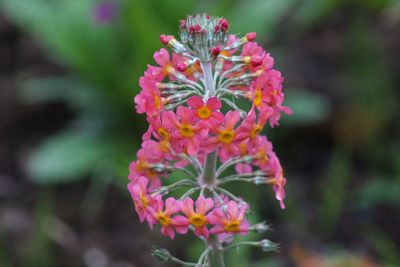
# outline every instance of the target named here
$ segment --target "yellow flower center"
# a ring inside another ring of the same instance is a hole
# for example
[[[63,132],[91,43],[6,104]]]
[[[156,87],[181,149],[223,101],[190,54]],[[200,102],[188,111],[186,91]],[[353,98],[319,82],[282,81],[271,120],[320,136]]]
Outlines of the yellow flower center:
[[[154,95],[154,104],[157,110],[159,110],[161,107],[161,102],[160,98],[156,95]]]
[[[254,99],[253,102],[255,106],[258,106],[262,101],[262,93],[260,89],[257,89],[255,93]]]
[[[240,143],[239,147],[241,156],[243,156],[247,154],[247,144],[245,143]]]
[[[224,228],[226,232],[239,232],[240,230],[240,221],[236,219],[237,220],[233,220],[229,221],[226,223],[225,224]]]
[[[139,159],[137,163],[136,168],[138,172],[141,172],[148,169],[149,166],[147,162],[141,159]]]
[[[164,212],[158,212],[156,216],[156,218],[159,222],[161,225],[165,226],[169,226],[170,222],[170,218],[167,216],[166,216]]]
[[[245,64],[249,64],[251,61],[251,57],[250,56],[247,56],[243,57],[243,60]]]
[[[228,143],[232,142],[233,138],[234,138],[234,134],[233,130],[227,129],[222,131],[221,131],[218,136],[219,141],[223,143]]]
[[[161,127],[157,130],[157,131],[160,136],[165,140],[169,140],[169,136],[170,136],[168,132],[165,128]]]
[[[265,163],[268,163],[269,159],[267,154],[265,150],[266,149],[261,149],[257,152],[256,156],[256,160],[257,159]]]
[[[196,214],[198,213],[194,214],[189,218],[189,220],[190,224],[196,227],[200,227],[205,225],[207,222],[207,220],[205,216],[201,214]]]
[[[181,124],[180,128],[180,132],[182,136],[187,137],[191,137],[195,134],[194,133],[192,126],[188,124]]]
[[[140,195],[140,199],[142,204],[144,208],[147,208],[148,204],[148,200],[144,194],[142,192]]]
[[[205,120],[206,120],[210,117],[212,112],[211,111],[207,106],[202,106],[204,107],[200,107],[197,111],[198,116],[202,119]]]
[[[163,67],[162,72],[164,76],[165,74],[165,76],[174,71],[174,69],[171,64],[167,64]]]
[[[259,134],[262,129],[262,127],[258,124],[257,123],[250,133],[250,137],[253,139]]]
[[[165,140],[164,140],[160,142],[160,149],[164,152],[168,152],[170,147],[169,141]]]

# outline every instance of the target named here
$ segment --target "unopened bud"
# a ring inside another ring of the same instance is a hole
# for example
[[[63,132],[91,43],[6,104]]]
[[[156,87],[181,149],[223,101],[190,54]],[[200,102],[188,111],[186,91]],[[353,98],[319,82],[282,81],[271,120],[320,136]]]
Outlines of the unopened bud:
[[[176,66],[178,71],[183,72],[187,69],[187,64],[183,62],[178,62]]]
[[[170,261],[171,257],[171,255],[169,251],[165,249],[161,249],[153,248],[151,252],[153,256],[154,256],[158,259],[163,262],[167,262]]]
[[[170,40],[175,39],[175,37],[171,35],[160,35],[160,40],[162,44],[167,45],[169,44]]]
[[[278,248],[277,244],[270,241],[266,239],[259,241],[259,245],[261,249],[265,252],[276,251]]]
[[[269,231],[269,226],[264,222],[256,224],[252,226],[251,225],[251,230],[255,232],[256,233],[262,233],[267,231],[268,229]]]
[[[254,41],[256,37],[256,33],[254,32],[249,32],[251,33],[247,33],[246,36],[247,40],[251,42],[252,41]]]
[[[215,47],[213,47],[212,50],[212,55],[214,58],[218,56],[219,55],[221,50],[219,46]]]
[[[221,18],[218,22],[218,24],[221,30],[223,31],[227,31],[229,27],[229,23],[227,19],[225,18]]]

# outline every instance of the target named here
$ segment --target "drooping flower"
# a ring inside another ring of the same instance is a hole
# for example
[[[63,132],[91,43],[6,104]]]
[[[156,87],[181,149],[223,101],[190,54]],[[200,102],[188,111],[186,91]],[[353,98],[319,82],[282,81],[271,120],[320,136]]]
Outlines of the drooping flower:
[[[143,90],[133,99],[136,105],[136,109],[137,113],[142,114],[140,113],[145,113],[149,116],[153,116],[160,112],[163,108],[163,104],[161,95],[159,90],[156,86],[156,81],[148,77],[144,76],[140,78],[139,84]]]
[[[154,203],[155,199],[149,194],[148,193],[148,182],[149,182],[147,178],[143,176],[141,176],[135,181],[131,181],[128,185],[128,189],[131,195],[133,201],[135,205],[135,209],[142,223],[146,220],[150,223],[148,219],[150,214],[149,211],[148,207]]]

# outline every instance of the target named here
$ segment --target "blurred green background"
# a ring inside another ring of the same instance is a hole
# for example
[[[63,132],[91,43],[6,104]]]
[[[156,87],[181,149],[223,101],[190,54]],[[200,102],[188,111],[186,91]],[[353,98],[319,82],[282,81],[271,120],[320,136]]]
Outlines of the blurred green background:
[[[353,267],[400,266],[400,117],[398,111],[400,97],[400,0],[207,0],[0,0],[0,266],[51,266],[126,267],[169,266],[151,257],[149,251],[153,244],[169,249],[174,255],[190,260],[197,258],[201,245],[190,236],[178,236],[177,241],[171,241],[138,222],[126,189],[128,165],[134,158],[146,125],[144,117],[135,114],[132,97],[139,92],[138,79],[148,64],[153,64],[152,53],[161,47],[158,36],[163,33],[176,34],[178,20],[189,14],[201,12],[227,17],[231,23],[231,33],[243,34],[252,31],[258,32],[258,41],[275,57],[276,67],[285,75],[286,104],[294,109],[294,115],[283,119],[280,127],[266,130],[285,169],[287,178],[287,210],[280,210],[269,187],[241,187],[241,192],[258,212],[254,221],[267,219],[274,230],[261,236],[249,235],[250,239],[268,238],[280,244],[280,253],[265,254],[255,249],[243,249],[227,254],[228,266],[277,267]]]

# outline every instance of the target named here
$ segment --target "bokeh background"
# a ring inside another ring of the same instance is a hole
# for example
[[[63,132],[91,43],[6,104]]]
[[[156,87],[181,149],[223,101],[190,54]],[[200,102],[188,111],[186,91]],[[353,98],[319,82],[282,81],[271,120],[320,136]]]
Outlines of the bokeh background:
[[[250,239],[267,238],[280,243],[280,252],[265,254],[255,249],[243,249],[229,253],[227,259],[230,267],[357,267],[400,266],[400,110],[400,0],[207,0],[0,0],[0,266],[28,266],[146,267],[171,266],[153,259],[149,252],[153,244],[170,250],[174,255],[190,260],[196,259],[201,245],[189,236],[179,236],[174,242],[140,224],[126,189],[129,162],[133,160],[146,125],[144,117],[134,113],[133,98],[139,89],[137,80],[149,64],[153,64],[152,53],[161,47],[158,37],[161,33],[176,34],[178,20],[189,14],[201,12],[228,17],[231,23],[231,32],[241,34],[255,30],[258,34],[258,40],[275,58],[276,66],[285,75],[286,104],[294,109],[294,115],[283,119],[279,128],[265,130],[280,157],[287,176],[287,210],[280,210],[269,187],[241,186],[240,190],[257,212],[257,219],[267,218],[274,230],[258,236],[250,235]]]

